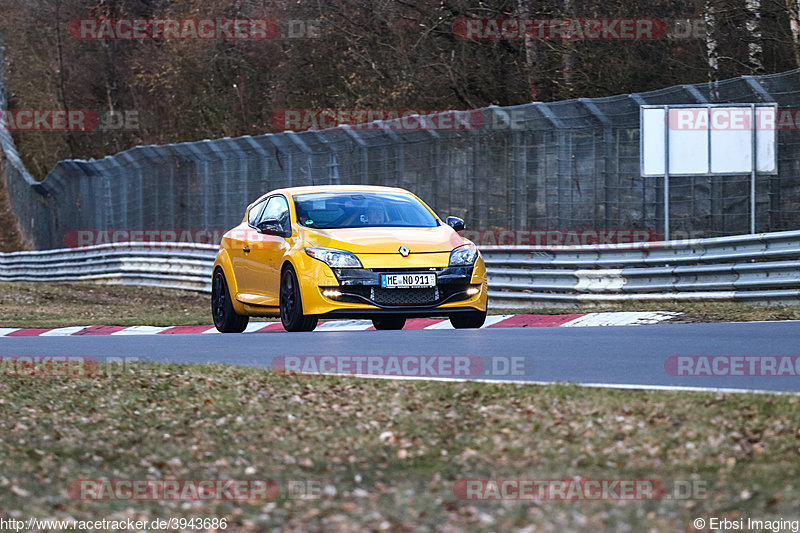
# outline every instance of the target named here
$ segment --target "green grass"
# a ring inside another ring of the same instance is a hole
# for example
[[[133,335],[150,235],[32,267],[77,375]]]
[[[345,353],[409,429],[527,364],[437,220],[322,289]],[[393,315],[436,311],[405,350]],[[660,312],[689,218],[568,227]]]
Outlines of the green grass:
[[[81,378],[1,378],[0,397],[0,499],[3,515],[86,519],[135,517],[225,517],[231,522],[227,531],[259,531],[275,528],[290,531],[511,531],[535,526],[537,531],[619,531],[626,523],[631,531],[692,531],[691,519],[711,516],[796,517],[800,436],[798,396],[600,390],[567,385],[525,386],[508,384],[409,382],[349,378],[281,376],[264,370],[217,365],[184,366],[143,363],[126,371]],[[290,481],[311,483],[323,490],[315,497],[244,503],[218,502],[127,502],[70,500],[65,491],[70,481],[81,478],[136,479],[275,479],[284,490]],[[665,499],[641,502],[478,502],[457,500],[452,489],[459,479],[563,479],[574,478],[659,479],[669,488],[685,480],[701,484],[706,492],[688,500]]]
[[[151,325],[160,326],[212,324],[209,295],[189,291],[88,283],[0,283],[0,327],[60,327],[78,325]],[[490,314],[513,313],[556,314],[610,311],[676,311],[683,314],[672,321],[683,322],[752,321],[769,320],[800,320],[800,306],[764,306],[725,302],[673,304],[675,303],[651,303],[595,306],[576,308],[543,308],[490,309]]]

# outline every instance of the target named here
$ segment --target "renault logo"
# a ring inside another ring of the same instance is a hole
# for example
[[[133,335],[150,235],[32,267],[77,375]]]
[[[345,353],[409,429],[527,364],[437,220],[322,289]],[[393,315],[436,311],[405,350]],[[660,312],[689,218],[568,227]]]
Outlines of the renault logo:
[[[398,251],[402,257],[406,257],[410,254],[410,250],[405,246],[400,246],[398,250]]]

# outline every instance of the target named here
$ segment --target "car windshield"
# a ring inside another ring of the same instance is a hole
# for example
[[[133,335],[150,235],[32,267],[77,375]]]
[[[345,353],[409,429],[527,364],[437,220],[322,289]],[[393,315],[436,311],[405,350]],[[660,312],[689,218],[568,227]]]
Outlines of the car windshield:
[[[373,227],[436,227],[438,222],[434,215],[419,201],[411,195],[376,192],[327,192],[299,194],[293,197],[299,224],[306,227],[320,229]]]

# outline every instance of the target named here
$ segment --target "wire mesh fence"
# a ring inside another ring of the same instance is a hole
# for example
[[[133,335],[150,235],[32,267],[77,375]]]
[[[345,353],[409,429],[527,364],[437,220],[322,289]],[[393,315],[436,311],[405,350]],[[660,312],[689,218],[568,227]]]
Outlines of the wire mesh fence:
[[[623,231],[646,230],[650,236],[664,232],[663,179],[640,177],[639,105],[748,102],[779,104],[779,174],[756,178],[756,232],[798,229],[800,221],[800,137],[793,120],[800,105],[800,70],[775,75],[730,79],[710,88],[707,84],[679,86],[645,93],[507,107],[492,107],[471,111],[467,127],[428,127],[433,123],[442,124],[441,116],[421,118],[410,128],[402,119],[314,131],[290,132],[157,146],[141,146],[98,160],[67,160],[59,162],[42,182],[34,181],[19,158],[10,134],[0,128],[0,144],[5,155],[8,189],[24,235],[39,249],[58,248],[70,244],[99,244],[96,239],[85,242],[74,239],[75,231],[104,231],[111,241],[115,230],[221,230],[239,223],[245,207],[260,195],[275,188],[315,184],[363,184],[397,186],[409,189],[429,203],[440,216],[453,215],[467,219],[468,227],[489,230]],[[671,236],[712,237],[749,233],[750,178],[738,176],[672,178],[669,186]],[[0,110],[6,106],[0,60]]]

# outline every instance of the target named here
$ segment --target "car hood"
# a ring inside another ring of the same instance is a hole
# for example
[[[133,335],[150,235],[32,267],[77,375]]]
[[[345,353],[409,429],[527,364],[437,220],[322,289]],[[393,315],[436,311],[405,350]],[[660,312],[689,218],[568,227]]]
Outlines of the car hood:
[[[349,228],[322,230],[300,227],[305,246],[318,246],[342,249],[358,254],[397,254],[399,246],[405,246],[413,253],[449,252],[453,249],[468,242],[449,226],[443,225],[433,228],[414,228],[392,227],[366,228]]]

